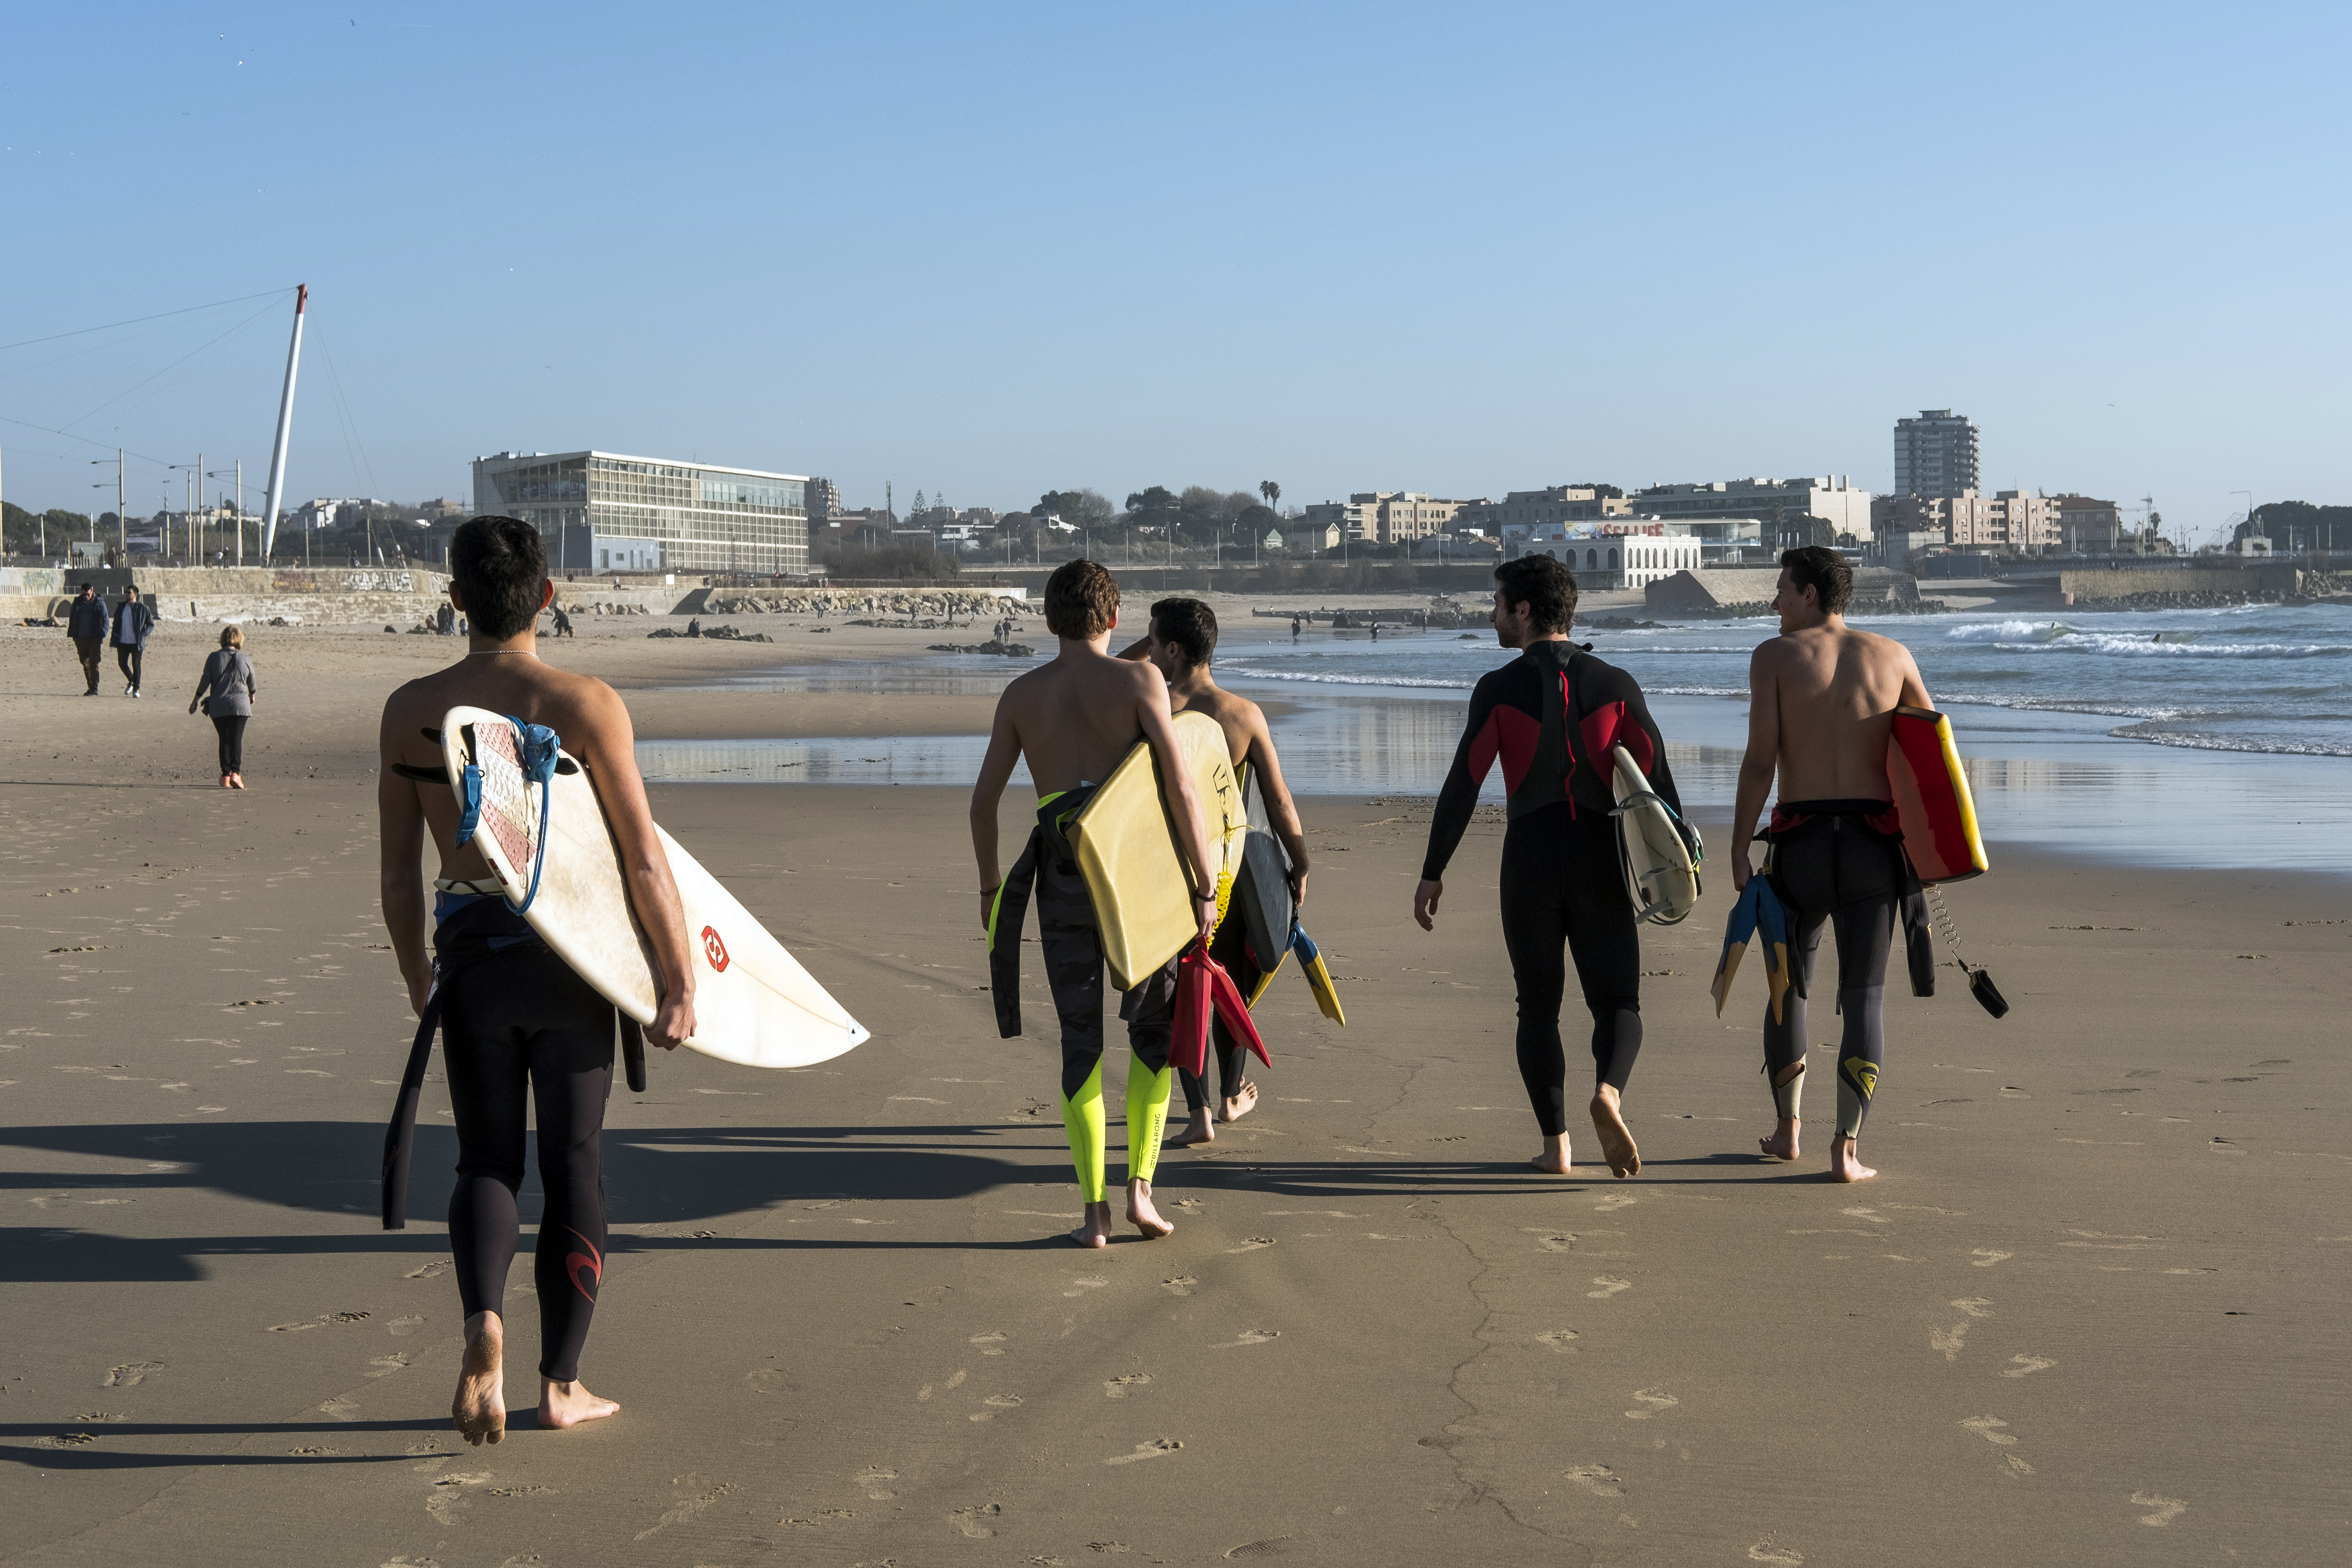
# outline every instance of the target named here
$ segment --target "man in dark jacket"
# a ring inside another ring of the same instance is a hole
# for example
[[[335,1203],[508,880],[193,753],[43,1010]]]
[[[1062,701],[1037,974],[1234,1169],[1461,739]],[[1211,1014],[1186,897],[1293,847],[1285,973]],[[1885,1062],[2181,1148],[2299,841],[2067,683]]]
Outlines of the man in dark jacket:
[[[68,636],[75,647],[87,684],[86,696],[99,694],[100,662],[107,632],[108,613],[93,585],[86,582],[69,608],[67,619]]]
[[[158,619],[152,608],[142,601],[136,587],[131,587],[112,614],[111,641],[117,652],[119,667],[126,679],[125,695],[133,698],[141,696],[141,676],[144,646]]]

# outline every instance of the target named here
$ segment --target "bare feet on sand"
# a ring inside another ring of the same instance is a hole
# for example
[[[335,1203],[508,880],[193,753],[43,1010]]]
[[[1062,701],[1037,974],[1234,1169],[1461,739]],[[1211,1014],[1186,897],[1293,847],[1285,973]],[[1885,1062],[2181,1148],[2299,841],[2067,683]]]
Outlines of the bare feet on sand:
[[[507,1419],[502,1393],[502,1323],[496,1313],[483,1312],[468,1317],[466,1325],[466,1349],[452,1409],[453,1426],[471,1447],[501,1442]]]
[[[1760,1155],[1783,1161],[1796,1161],[1801,1155],[1800,1137],[1801,1119],[1791,1117],[1780,1119],[1774,1134],[1759,1140]]]
[[[1564,1176],[1571,1174],[1569,1136],[1564,1133],[1557,1135],[1546,1135],[1544,1150],[1528,1161],[1529,1166],[1539,1172]]]
[[[1638,1173],[1641,1163],[1635,1140],[1621,1116],[1621,1093],[1614,1086],[1603,1083],[1598,1087],[1590,1103],[1590,1114],[1598,1134],[1603,1157],[1614,1175],[1621,1178]]]
[[[1128,1186],[1127,1217],[1147,1240],[1162,1239],[1172,1233],[1174,1227],[1160,1217],[1153,1207],[1150,1184],[1148,1180],[1130,1180]]]
[[[1194,1114],[1183,1128],[1162,1137],[1162,1149],[1186,1147],[1214,1142],[1213,1113],[1204,1105],[1200,1112]]]
[[[1858,1139],[1838,1135],[1832,1142],[1829,1177],[1832,1182],[1850,1183],[1871,1179],[1878,1174],[1874,1169],[1862,1165],[1858,1157]]]
[[[620,1408],[616,1402],[593,1395],[580,1381],[562,1382],[542,1377],[542,1391],[537,1416],[540,1429],[560,1429],[616,1414]]]
[[[1225,1097],[1223,1102],[1222,1120],[1230,1123],[1236,1121],[1253,1110],[1258,1102],[1259,1092],[1256,1085],[1244,1077],[1240,1085],[1240,1092],[1236,1095]]]
[[[1084,1248],[1104,1248],[1109,1245],[1115,1221],[1110,1204],[1106,1200],[1085,1203],[1084,1221],[1068,1235],[1075,1244]]]

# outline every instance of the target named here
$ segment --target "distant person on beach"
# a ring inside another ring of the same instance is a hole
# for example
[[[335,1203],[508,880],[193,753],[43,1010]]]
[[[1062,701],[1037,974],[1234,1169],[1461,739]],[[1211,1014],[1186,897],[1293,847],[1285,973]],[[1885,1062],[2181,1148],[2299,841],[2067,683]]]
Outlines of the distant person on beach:
[[[231,625],[221,632],[218,649],[207,657],[188,711],[194,715],[201,709],[216,729],[221,788],[245,789],[241,773],[243,738],[257,690],[252,661],[244,651],[241,629]]]
[[[73,644],[86,681],[85,695],[99,695],[103,646],[106,639],[109,616],[103,601],[98,598],[94,584],[85,582],[69,608],[67,618],[67,634]]]
[[[1212,607],[1196,599],[1171,598],[1153,603],[1147,636],[1118,655],[1129,660],[1148,659],[1168,680],[1171,710],[1202,712],[1221,725],[1236,770],[1246,765],[1255,771],[1271,825],[1291,862],[1290,888],[1293,903],[1303,906],[1309,861],[1300,819],[1285,781],[1263,710],[1256,704],[1216,685],[1212,670],[1219,627]],[[1231,1123],[1250,1113],[1259,1099],[1259,1087],[1244,1074],[1242,1048],[1219,1018],[1211,1030],[1222,1092],[1222,1106],[1211,1106],[1203,1077],[1178,1070],[1191,1114],[1188,1126],[1167,1144],[1181,1148],[1213,1141],[1216,1122]],[[1243,997],[1254,994],[1262,972],[1248,959],[1243,920],[1229,906],[1228,915],[1217,929],[1210,954],[1231,973]]]
[[[1301,622],[1297,617],[1294,617],[1291,622],[1290,630],[1294,642],[1299,640],[1301,634],[1302,625]]]
[[[551,603],[550,608],[554,625],[554,636],[561,638],[574,638],[575,634],[572,621],[564,607],[559,603]]]
[[[485,515],[462,524],[452,539],[450,601],[469,615],[468,653],[455,664],[398,688],[383,711],[378,793],[383,910],[411,1002],[422,1020],[392,1136],[400,1145],[437,1018],[458,1145],[457,1180],[447,1216],[467,1342],[452,1415],[469,1445],[500,1441],[506,1423],[502,1386],[503,1299],[517,1238],[528,1124],[534,1110],[544,1206],[533,1268],[542,1337],[538,1427],[562,1427],[615,1413],[618,1406],[586,1390],[577,1366],[599,1293],[606,1239],[600,1134],[614,1069],[616,1011],[511,912],[478,849],[457,841],[461,809],[448,786],[438,727],[452,706],[473,705],[551,728],[590,774],[626,870],[626,894],[659,971],[660,1003],[645,1036],[667,1050],[695,1032],[695,987],[680,903],[635,762],[631,720],[620,697],[602,682],[556,670],[535,658],[535,618],[553,595],[539,532],[515,517]],[[438,862],[429,956],[419,861],[429,840]],[[394,1192],[387,1179],[386,1225],[400,1223]]]
[[[1492,622],[1502,647],[1522,649],[1521,658],[1479,679],[1463,737],[1435,809],[1412,915],[1424,930],[1433,929],[1447,864],[1472,817],[1481,783],[1499,756],[1508,793],[1500,877],[1502,926],[1517,987],[1517,1063],[1546,1145],[1529,1163],[1539,1171],[1566,1176],[1571,1167],[1565,1110],[1566,1060],[1559,1026],[1568,951],[1591,1017],[1595,1087],[1588,1107],[1606,1163],[1620,1178],[1637,1173],[1642,1162],[1621,1105],[1643,1036],[1640,1008],[1641,954],[1636,915],[1620,872],[1610,756],[1623,745],[1655,792],[1679,815],[1682,808],[1659,733],[1634,678],[1566,640],[1579,592],[1571,571],[1556,558],[1536,554],[1497,567]]]
[[[1164,801],[1192,873],[1203,943],[1216,923],[1215,882],[1195,790],[1180,758],[1166,682],[1150,665],[1111,658],[1107,648],[1118,622],[1118,589],[1110,571],[1083,558],[1057,568],[1045,585],[1046,624],[1060,641],[1056,657],[1014,680],[1001,697],[971,805],[971,823],[1000,1030],[1006,1039],[1020,1033],[1018,983],[1020,932],[1033,892],[1038,913],[1039,949],[1061,1030],[1060,1104],[1086,1213],[1070,1239],[1086,1248],[1108,1246],[1115,1221],[1106,1193],[1107,1118],[1103,1103],[1103,951],[1096,910],[1067,840],[1068,825],[1140,737],[1155,751]],[[1176,964],[1172,961],[1120,998],[1132,1053],[1127,1082],[1128,1218],[1147,1239],[1166,1237],[1174,1228],[1156,1213],[1150,1194],[1170,1097]],[[998,806],[1013,768],[1024,756],[1038,795],[1037,822],[1009,875],[1000,873]]]
[[[1751,656],[1749,737],[1739,771],[1730,853],[1735,887],[1747,887],[1752,831],[1777,775],[1780,790],[1768,829],[1770,887],[1791,915],[1792,984],[1777,1023],[1768,1007],[1764,1028],[1765,1056],[1778,1115],[1777,1132],[1759,1144],[1765,1155],[1792,1162],[1800,1156],[1800,1102],[1806,1064],[1806,997],[1824,922],[1833,926],[1839,970],[1838,1122],[1830,1154],[1830,1179],[1853,1183],[1877,1174],[1858,1161],[1858,1139],[1882,1071],[1884,983],[1906,875],[1899,840],[1893,832],[1886,756],[1896,706],[1931,706],[1915,660],[1902,643],[1847,626],[1842,614],[1853,593],[1853,569],[1835,550],[1816,545],[1785,552],[1772,607],[1781,629]]]
[[[135,698],[142,695],[141,687],[144,648],[158,620],[153,609],[142,601],[136,586],[126,589],[126,595],[114,611],[111,619],[111,642],[116,651],[119,668],[126,679],[124,695]]]
[[[688,624],[685,631],[684,635],[690,638],[699,638],[703,635],[698,617],[690,617]]]

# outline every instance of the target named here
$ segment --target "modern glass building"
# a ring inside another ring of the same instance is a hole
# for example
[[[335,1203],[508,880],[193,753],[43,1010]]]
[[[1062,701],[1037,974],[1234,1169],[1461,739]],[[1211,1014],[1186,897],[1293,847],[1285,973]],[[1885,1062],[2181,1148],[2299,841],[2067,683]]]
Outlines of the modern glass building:
[[[561,454],[503,453],[473,461],[475,513],[505,514],[530,521],[542,533],[552,570],[577,571],[683,571],[799,575],[808,570],[805,476],[589,451]]]

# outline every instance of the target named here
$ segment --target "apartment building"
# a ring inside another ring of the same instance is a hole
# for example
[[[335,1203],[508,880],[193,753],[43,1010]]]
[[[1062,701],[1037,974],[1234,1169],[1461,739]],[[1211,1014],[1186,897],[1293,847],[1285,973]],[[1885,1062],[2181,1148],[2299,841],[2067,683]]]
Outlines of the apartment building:
[[[1472,528],[1498,538],[1509,525],[1540,526],[1593,522],[1631,514],[1637,508],[1612,486],[1560,486],[1510,492],[1500,501],[1480,500],[1463,504],[1454,525],[1458,528]]]
[[[1628,499],[1628,509],[1642,516],[1693,523],[1728,518],[1757,519],[1769,526],[1794,526],[1809,516],[1825,519],[1838,534],[1866,543],[1872,537],[1872,494],[1853,486],[1845,475],[1793,478],[1751,477],[1735,480],[1650,486]]]
[[[1304,512],[1305,532],[1311,535],[1318,529],[1338,528],[1350,540],[1385,545],[1412,542],[1439,532],[1449,531],[1463,510],[1477,503],[1436,498],[1416,492],[1370,492],[1352,494],[1347,503],[1327,501],[1307,507]]]
[[[1895,493],[1899,496],[1955,496],[1976,492],[1979,484],[1979,430],[1968,418],[1945,410],[1923,410],[1916,418],[1898,419],[1894,433]]]
[[[1957,549],[2014,553],[2037,552],[2061,548],[2063,542],[2061,499],[2013,490],[1986,497],[1971,492],[1956,496],[1895,496],[1883,498],[1876,509],[1875,525],[1888,539],[1890,551],[1899,535],[1906,550],[1946,544]]]

